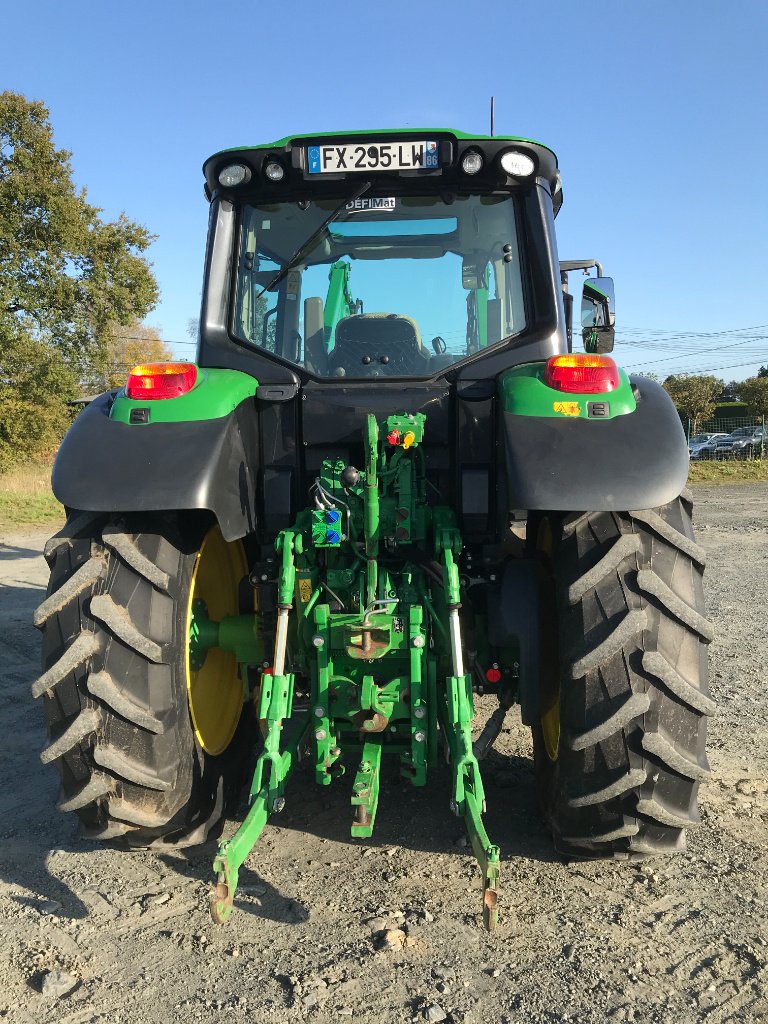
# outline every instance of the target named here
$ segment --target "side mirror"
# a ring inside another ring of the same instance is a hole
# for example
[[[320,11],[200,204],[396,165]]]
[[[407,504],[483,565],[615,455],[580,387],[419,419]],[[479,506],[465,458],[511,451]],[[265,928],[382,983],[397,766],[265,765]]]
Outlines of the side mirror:
[[[581,309],[581,325],[585,351],[589,353],[605,353],[613,351],[615,332],[614,287],[613,278],[591,278],[584,282]]]

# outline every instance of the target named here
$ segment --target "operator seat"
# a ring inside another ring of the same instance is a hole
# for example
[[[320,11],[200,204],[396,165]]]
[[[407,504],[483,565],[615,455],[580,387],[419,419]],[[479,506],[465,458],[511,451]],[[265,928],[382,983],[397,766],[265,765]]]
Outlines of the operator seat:
[[[430,355],[422,345],[419,328],[413,318],[393,313],[372,313],[347,316],[337,323],[335,335],[335,346],[329,357],[329,370],[332,375],[353,377],[370,376],[421,376],[429,373]]]

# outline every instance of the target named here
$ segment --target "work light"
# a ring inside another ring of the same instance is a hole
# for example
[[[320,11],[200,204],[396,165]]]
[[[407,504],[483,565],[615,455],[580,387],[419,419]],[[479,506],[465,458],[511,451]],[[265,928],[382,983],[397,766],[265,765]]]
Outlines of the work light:
[[[477,174],[483,168],[483,157],[478,151],[470,150],[462,157],[461,165],[463,172],[469,175]]]
[[[219,172],[218,179],[220,184],[225,187],[235,187],[246,182],[250,179],[250,169],[243,164],[235,163],[225,167]]]
[[[285,171],[281,163],[275,160],[270,160],[265,164],[264,169],[265,176],[272,182],[279,182],[285,177]]]
[[[527,177],[533,173],[535,166],[534,161],[531,156],[526,153],[517,150],[511,149],[506,151],[502,154],[500,162],[503,169],[507,174],[517,177]]]

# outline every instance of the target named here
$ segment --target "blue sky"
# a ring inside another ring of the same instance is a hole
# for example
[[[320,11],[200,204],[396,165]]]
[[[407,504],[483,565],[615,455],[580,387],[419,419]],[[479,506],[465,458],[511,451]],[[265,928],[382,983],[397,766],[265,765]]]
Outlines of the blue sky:
[[[625,366],[651,372],[712,371],[728,380],[744,378],[768,361],[768,304],[764,282],[768,206],[763,178],[768,162],[768,5],[762,0],[712,1],[594,0],[587,5],[487,0],[481,5],[448,0],[391,0],[386,6],[296,0],[290,5],[247,0],[217,6],[192,0],[133,0],[129,3],[40,0],[34,4],[4,4],[1,85],[47,103],[59,145],[70,150],[76,180],[109,218],[124,210],[159,236],[150,253],[163,296],[149,319],[188,358],[186,322],[198,312],[207,213],[200,168],[204,158],[223,147],[264,142],[295,132],[425,125],[487,132],[489,96],[496,94],[496,133],[538,138],[557,152],[563,177],[565,204],[557,222],[561,259],[598,258],[617,284],[617,357]]]

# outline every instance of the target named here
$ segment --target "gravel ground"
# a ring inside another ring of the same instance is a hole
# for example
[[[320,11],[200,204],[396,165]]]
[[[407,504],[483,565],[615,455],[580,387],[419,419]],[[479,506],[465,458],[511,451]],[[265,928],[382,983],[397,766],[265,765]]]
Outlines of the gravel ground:
[[[403,788],[394,777],[383,788],[375,837],[370,842],[350,841],[347,785],[317,789],[301,771],[292,783],[286,810],[249,857],[235,913],[227,926],[214,927],[206,913],[212,849],[181,855],[129,853],[79,839],[74,818],[55,812],[56,774],[37,760],[44,739],[40,713],[28,691],[38,669],[38,638],[29,621],[47,580],[40,533],[0,535],[0,720],[4,726],[0,762],[0,1020],[65,1024],[117,1022],[263,1021],[453,1022],[653,1021],[670,1022],[768,1021],[768,741],[766,679],[768,611],[768,484],[696,488],[698,536],[710,555],[706,591],[718,635],[711,648],[714,695],[721,706],[710,732],[711,779],[701,791],[702,824],[690,834],[686,855],[638,865],[590,862],[565,864],[553,855],[536,811],[528,731],[514,719],[486,764],[489,834],[502,846],[502,924],[493,938],[479,928],[479,881],[458,823],[449,813],[447,777],[439,774],[426,792]],[[492,709],[483,697],[480,717]]]

